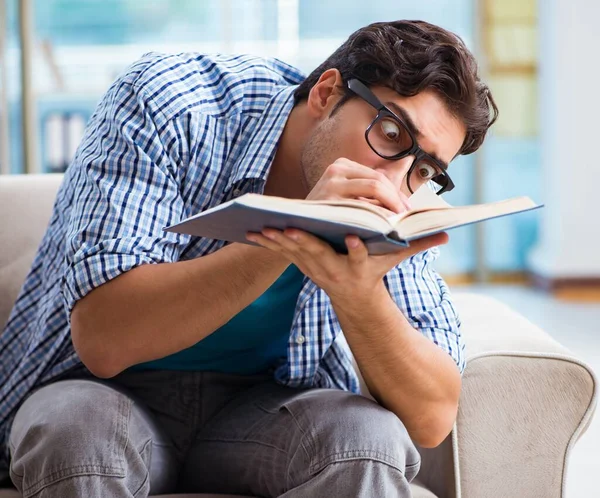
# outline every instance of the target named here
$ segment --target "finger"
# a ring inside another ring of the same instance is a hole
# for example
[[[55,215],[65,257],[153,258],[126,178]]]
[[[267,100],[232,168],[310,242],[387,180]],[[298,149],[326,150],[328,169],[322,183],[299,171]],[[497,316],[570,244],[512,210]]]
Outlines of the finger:
[[[385,182],[375,179],[356,178],[358,179],[351,179],[341,183],[339,193],[342,197],[353,198],[365,197],[378,201],[386,208],[396,213],[405,212],[407,208],[398,191]]]
[[[294,241],[297,245],[297,250],[311,255],[314,259],[318,259],[322,262],[337,257],[337,254],[330,244],[309,233],[295,229],[285,229],[284,235]]]
[[[297,252],[299,248],[297,242],[291,238],[286,236],[283,231],[275,229],[267,228],[262,229],[262,235],[273,242],[278,243],[285,251],[292,252]]]
[[[364,201],[377,207],[381,207],[382,209],[386,209],[386,211],[390,211],[384,207],[383,205],[379,200],[363,197],[359,197],[358,200]],[[410,210],[411,206],[409,198],[403,193],[399,192],[400,198],[404,205],[406,210]],[[397,214],[391,211],[387,214],[389,215]]]
[[[364,264],[368,258],[368,250],[366,246],[359,237],[352,235],[345,237],[345,241],[348,251],[348,259],[350,263],[355,265]]]
[[[342,198],[361,198],[359,197],[371,198],[376,202],[397,213],[410,209],[410,205],[407,201],[406,196],[400,193],[400,190],[385,174],[370,167],[344,158],[339,158],[327,168],[322,178],[328,178],[330,183],[337,185],[335,194],[339,195]],[[365,196],[360,191],[354,195],[347,193],[344,195],[338,190],[345,185],[349,180],[368,180],[372,185],[371,189],[367,188]],[[373,188],[386,191],[385,200],[380,196],[374,196],[372,190]],[[374,183],[381,184],[374,187]]]
[[[373,199],[365,197],[358,197],[357,199],[368,203],[374,206],[383,208],[383,204],[380,201]]]
[[[409,248],[409,249],[413,250],[415,254],[436,246],[442,245],[446,244],[449,240],[449,235],[445,232],[441,232],[436,234],[425,237],[411,242]]]
[[[385,175],[369,166],[344,158],[339,158],[330,165],[328,169],[333,167],[334,172],[348,179],[364,178],[373,179],[379,179],[383,181],[387,180],[390,181]]]
[[[345,158],[338,158],[330,167],[330,169],[333,165],[334,176],[341,176],[347,179],[371,179],[381,181],[395,191],[400,191],[389,178],[383,173],[373,168]],[[403,193],[401,197],[407,198]]]
[[[246,233],[246,239],[259,245],[265,248],[278,252],[282,252],[282,246],[274,241],[266,237],[259,233],[251,232]]]
[[[348,179],[353,178],[376,178],[377,172],[371,167],[342,157],[335,160],[326,170],[333,170],[334,174],[343,176]]]
[[[411,209],[411,204],[408,196],[407,196],[402,192],[400,190],[399,195],[399,196],[404,205],[407,211]]]

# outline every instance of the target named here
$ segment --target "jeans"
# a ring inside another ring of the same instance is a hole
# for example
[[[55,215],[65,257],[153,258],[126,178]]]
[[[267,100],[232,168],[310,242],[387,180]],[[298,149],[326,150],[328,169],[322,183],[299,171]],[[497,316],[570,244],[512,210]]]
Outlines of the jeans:
[[[150,494],[194,492],[294,498],[333,497],[411,497],[409,484],[420,468],[420,456],[401,421],[391,412],[367,398],[340,390],[291,388],[276,384],[268,374],[246,376],[209,372],[155,371],[127,371],[110,380],[80,379],[60,381],[35,390],[25,401],[16,414],[9,437],[11,456],[10,477],[25,498],[126,497],[145,497]]]

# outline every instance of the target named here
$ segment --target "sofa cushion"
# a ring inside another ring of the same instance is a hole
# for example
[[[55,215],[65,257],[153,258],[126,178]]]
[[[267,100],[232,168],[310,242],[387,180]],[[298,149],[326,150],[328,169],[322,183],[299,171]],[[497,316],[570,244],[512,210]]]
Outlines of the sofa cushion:
[[[44,175],[5,175],[0,183],[0,211],[2,218],[0,225],[0,239],[2,246],[0,253],[0,327],[3,328],[31,265],[49,221],[56,194],[63,178],[62,174],[48,174]]]

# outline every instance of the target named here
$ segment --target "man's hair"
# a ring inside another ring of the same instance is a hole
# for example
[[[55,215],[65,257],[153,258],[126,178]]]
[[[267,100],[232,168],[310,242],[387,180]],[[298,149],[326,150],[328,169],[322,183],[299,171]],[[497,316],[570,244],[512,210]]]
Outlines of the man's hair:
[[[340,71],[344,83],[353,78],[357,78],[369,86],[378,85],[389,87],[406,98],[425,90],[432,90],[439,95],[450,113],[466,126],[466,136],[458,154],[470,154],[480,147],[488,129],[497,119],[498,109],[487,86],[479,79],[476,61],[460,37],[442,28],[423,21],[395,21],[373,23],[355,32],[325,61],[302,82],[294,93],[295,102],[305,99],[322,74],[328,69],[335,68]],[[344,85],[344,95],[333,112],[355,95]]]

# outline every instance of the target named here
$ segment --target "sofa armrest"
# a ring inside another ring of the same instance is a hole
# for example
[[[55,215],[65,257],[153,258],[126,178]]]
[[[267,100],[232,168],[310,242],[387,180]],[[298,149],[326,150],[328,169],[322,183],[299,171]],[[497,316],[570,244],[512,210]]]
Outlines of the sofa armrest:
[[[417,478],[421,484],[440,498],[505,497],[558,497],[563,495],[567,464],[571,449],[591,421],[596,403],[597,381],[591,368],[574,357],[572,353],[542,330],[505,305],[492,298],[473,294],[456,292],[453,297],[462,322],[461,330],[466,344],[467,367],[464,373],[458,416],[452,432],[440,446],[431,449],[419,448],[422,458],[422,466]],[[371,397],[355,362],[363,395]]]
[[[463,322],[462,331],[466,345],[467,361],[458,415],[452,437],[452,444],[456,487],[454,495],[468,497],[490,496],[499,497],[560,497],[564,494],[567,463],[573,446],[589,425],[596,405],[597,381],[591,368],[542,330],[508,307],[491,298],[477,295],[456,293],[454,300]]]

